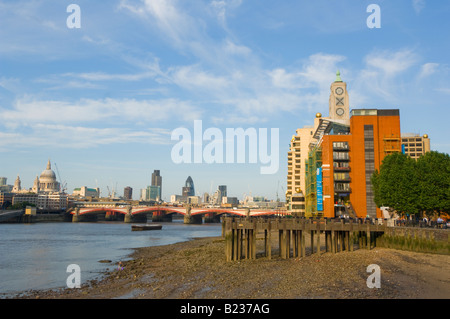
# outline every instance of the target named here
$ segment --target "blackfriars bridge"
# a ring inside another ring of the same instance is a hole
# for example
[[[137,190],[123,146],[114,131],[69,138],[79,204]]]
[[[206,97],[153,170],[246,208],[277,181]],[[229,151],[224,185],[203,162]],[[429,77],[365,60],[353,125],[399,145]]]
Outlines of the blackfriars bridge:
[[[208,223],[219,223],[221,216],[252,217],[263,216],[282,216],[289,215],[286,210],[276,209],[269,210],[250,208],[193,207],[189,206],[182,207],[170,206],[145,206],[139,205],[135,206],[127,205],[118,206],[98,205],[84,205],[72,208],[68,212],[72,217],[72,222],[79,222],[91,220],[99,215],[105,215],[105,220],[118,220],[123,217],[124,223],[141,222],[146,222],[148,214],[152,214],[152,222],[171,222],[174,214],[179,214],[184,215],[184,224],[199,224],[203,222]]]

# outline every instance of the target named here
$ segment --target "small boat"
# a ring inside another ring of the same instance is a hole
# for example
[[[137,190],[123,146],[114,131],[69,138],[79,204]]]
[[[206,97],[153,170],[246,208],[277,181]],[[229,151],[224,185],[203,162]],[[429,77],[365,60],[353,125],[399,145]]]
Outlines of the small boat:
[[[146,224],[144,225],[132,225],[132,231],[136,231],[153,230],[158,230],[162,229],[162,225],[158,224]]]

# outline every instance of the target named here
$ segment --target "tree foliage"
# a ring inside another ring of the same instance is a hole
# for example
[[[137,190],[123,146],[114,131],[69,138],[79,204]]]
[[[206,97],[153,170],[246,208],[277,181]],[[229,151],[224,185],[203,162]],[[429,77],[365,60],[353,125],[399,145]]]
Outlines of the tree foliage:
[[[416,161],[407,155],[400,153],[395,153],[385,157],[380,167],[380,171],[375,171],[371,179],[374,191],[375,202],[378,207],[387,206],[397,211],[408,215],[423,212],[430,214],[433,213],[450,212],[450,158],[448,154],[433,151],[425,154]]]
[[[419,177],[419,187],[420,191],[418,204],[419,204],[421,210],[429,214],[436,212],[441,212],[450,213],[450,157],[448,154],[432,151],[417,159],[416,172]]]

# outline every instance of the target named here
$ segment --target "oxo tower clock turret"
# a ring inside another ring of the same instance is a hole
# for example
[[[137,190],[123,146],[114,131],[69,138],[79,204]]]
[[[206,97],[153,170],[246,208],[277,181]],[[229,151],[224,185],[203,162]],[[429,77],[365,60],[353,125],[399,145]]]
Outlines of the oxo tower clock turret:
[[[341,80],[340,73],[341,72],[337,71],[336,76],[336,80],[331,85],[331,90],[329,102],[329,116],[331,119],[338,120],[349,121],[349,99],[347,89],[347,84]]]

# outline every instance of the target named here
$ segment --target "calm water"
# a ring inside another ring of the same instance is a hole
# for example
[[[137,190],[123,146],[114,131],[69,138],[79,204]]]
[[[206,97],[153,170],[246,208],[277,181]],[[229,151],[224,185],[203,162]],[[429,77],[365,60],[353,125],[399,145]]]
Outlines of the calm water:
[[[162,223],[162,230],[142,231],[131,231],[131,225],[120,222],[74,223],[0,224],[0,298],[6,294],[11,294],[32,289],[41,289],[65,287],[67,277],[71,274],[66,272],[68,264],[78,264],[81,269],[81,283],[99,276],[106,269],[113,269],[118,261],[127,259],[127,255],[131,253],[133,248],[171,244],[199,237],[221,236],[221,224],[185,225],[182,220],[175,220],[171,223]],[[99,260],[111,260],[113,263],[100,263]]]

